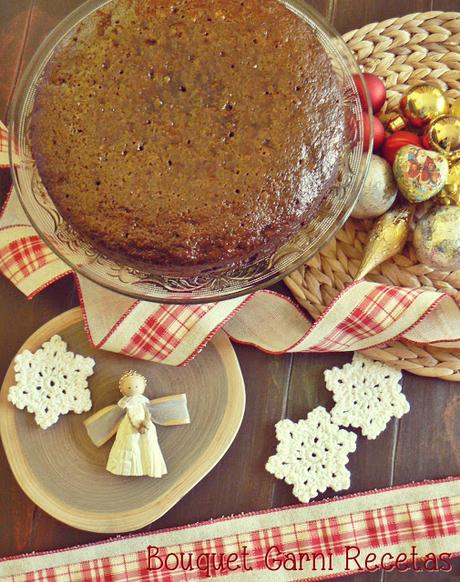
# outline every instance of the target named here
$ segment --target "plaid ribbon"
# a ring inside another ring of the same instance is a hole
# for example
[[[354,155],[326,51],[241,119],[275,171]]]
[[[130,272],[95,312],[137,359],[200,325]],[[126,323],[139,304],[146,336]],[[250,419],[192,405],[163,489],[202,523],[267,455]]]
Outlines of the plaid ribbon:
[[[94,346],[134,357],[176,366],[187,364],[222,327],[234,341],[253,345],[272,354],[308,351],[320,352],[361,350],[397,339],[441,347],[460,347],[460,306],[452,296],[427,290],[391,287],[369,282],[356,283],[346,288],[313,326],[297,305],[282,295],[268,291],[260,291],[244,297],[216,303],[194,306],[164,305],[130,299],[104,289],[75,274],[89,338]],[[9,194],[0,218],[0,271],[29,298],[58,279],[70,273],[68,266],[55,256],[39,237],[29,222],[19,202],[16,192],[12,190]],[[7,166],[7,130],[0,122],[0,166]]]
[[[0,575],[2,580],[10,582],[77,582],[145,580],[160,582],[179,582],[210,578],[251,581],[320,580],[383,568],[412,570],[435,569],[449,571],[451,558],[460,553],[460,477],[436,482],[413,484],[307,504],[222,519],[174,529],[135,535],[77,548],[72,548],[56,552],[21,556],[0,560]],[[300,554],[307,555],[300,563]],[[294,555],[295,563],[287,556]]]

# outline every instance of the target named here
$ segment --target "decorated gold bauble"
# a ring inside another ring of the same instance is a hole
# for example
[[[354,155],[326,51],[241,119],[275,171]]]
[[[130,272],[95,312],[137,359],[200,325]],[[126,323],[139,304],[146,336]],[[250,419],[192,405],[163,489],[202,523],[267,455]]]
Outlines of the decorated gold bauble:
[[[418,203],[425,202],[440,192],[444,187],[448,177],[449,168],[446,158],[436,152],[426,150],[413,145],[406,145],[397,152],[393,165],[393,171],[400,190],[403,195],[408,201]]]
[[[361,279],[368,273],[377,266],[401,251],[407,239],[414,210],[413,206],[405,205],[390,210],[378,219],[374,224],[369,236],[362,261],[357,274],[355,280]]]
[[[453,115],[442,115],[430,122],[425,131],[423,138],[423,143],[426,148],[436,151],[446,156],[449,161],[454,161],[460,159],[460,118]]]
[[[450,109],[450,113],[455,116],[458,117],[460,117],[460,97],[458,97],[451,105]]]
[[[413,243],[418,258],[420,262],[434,268],[446,271],[454,271],[460,269],[460,208],[455,206],[438,207],[424,216],[418,223],[414,231]]]
[[[442,191],[437,196],[438,201],[441,205],[452,206],[456,206],[460,207],[460,160],[451,165],[446,183]]]
[[[448,102],[442,91],[438,88],[433,86],[424,84],[413,87],[403,96],[400,103],[401,111],[405,118],[413,125],[417,127],[422,127],[440,115],[448,113],[449,107]]]

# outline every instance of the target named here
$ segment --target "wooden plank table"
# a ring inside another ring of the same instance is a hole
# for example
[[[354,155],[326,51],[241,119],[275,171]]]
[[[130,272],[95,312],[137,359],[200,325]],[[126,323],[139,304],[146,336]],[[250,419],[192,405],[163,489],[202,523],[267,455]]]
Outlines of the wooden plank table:
[[[232,447],[218,466],[168,514],[147,529],[171,527],[226,515],[295,503],[290,487],[268,475],[264,469],[265,461],[275,448],[274,424],[285,416],[297,421],[318,404],[332,405],[330,394],[324,389],[322,375],[324,369],[350,361],[350,355],[325,354],[270,356],[249,347],[236,346],[247,388],[247,409],[243,425]],[[412,412],[399,421],[393,421],[384,434],[375,441],[360,440],[358,452],[351,457],[352,492],[428,479],[460,474],[460,392],[457,384],[404,374],[404,390],[411,404]],[[13,90],[25,66],[42,39],[59,20],[83,1],[80,0],[0,0],[0,58],[2,77],[0,88],[0,118],[6,120]],[[18,487],[11,473],[2,449],[0,449],[1,490],[0,497],[0,556],[53,549],[100,540],[105,536],[74,530],[54,520],[31,503]],[[3,376],[12,357],[26,338],[47,320],[78,303],[72,278],[59,281],[29,303],[5,278],[0,278],[0,372]],[[367,23],[418,11],[460,9],[460,0],[313,0],[312,4],[330,20],[341,33],[363,26]],[[460,562],[453,560],[453,573],[378,573],[358,575],[347,579],[358,581],[429,580],[436,578],[444,582],[460,579]],[[8,182],[8,174],[3,171],[0,175],[2,185]]]

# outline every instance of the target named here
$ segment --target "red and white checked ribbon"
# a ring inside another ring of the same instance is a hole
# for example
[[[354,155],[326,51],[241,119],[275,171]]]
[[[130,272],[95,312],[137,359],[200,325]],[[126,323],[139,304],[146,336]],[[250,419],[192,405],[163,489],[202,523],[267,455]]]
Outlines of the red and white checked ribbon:
[[[282,295],[269,291],[259,291],[245,297],[209,304],[195,306],[165,305],[131,299],[106,290],[80,276],[76,277],[89,338],[96,347],[139,358],[176,366],[185,364],[199,352],[221,327],[235,341],[253,345],[269,353],[342,351],[361,350],[399,338],[414,343],[453,348],[460,348],[460,305],[449,295],[428,290],[391,287],[369,282],[360,282],[346,288],[313,326],[297,305]],[[58,279],[70,273],[69,269],[43,242],[30,224],[14,190],[9,194],[0,218],[0,271],[29,298]],[[0,123],[0,166],[8,165],[6,128]]]
[[[198,580],[208,577],[238,581],[322,580],[365,571],[365,560],[368,555],[367,570],[394,569],[397,557],[400,569],[449,569],[451,559],[460,553],[460,477],[434,482],[413,484],[318,502],[216,520],[169,530],[134,535],[85,546],[47,553],[38,553],[0,560],[0,578],[6,582],[72,582],[145,580],[159,582],[178,582]],[[280,556],[289,552],[309,554],[310,560],[304,559],[297,570],[289,570],[280,565]],[[241,566],[231,572],[229,568],[213,568],[212,558],[199,558],[213,553],[238,556],[231,564]],[[185,570],[190,552],[193,570]],[[432,553],[435,559],[424,564],[423,559]],[[181,564],[176,558],[185,553],[185,561]],[[407,555],[405,567],[402,553]]]

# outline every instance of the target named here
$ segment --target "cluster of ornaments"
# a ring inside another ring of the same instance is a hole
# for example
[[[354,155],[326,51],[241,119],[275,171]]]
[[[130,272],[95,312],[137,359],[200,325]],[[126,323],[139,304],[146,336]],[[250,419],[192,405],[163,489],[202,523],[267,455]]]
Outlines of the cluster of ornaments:
[[[413,227],[412,243],[420,262],[436,269],[447,271],[460,270],[460,98],[451,104],[439,88],[426,84],[414,86],[401,99],[399,112],[384,116],[387,130],[377,116],[385,103],[386,93],[384,83],[374,75],[367,73],[363,77],[370,99],[372,110],[370,114],[361,78],[354,77],[364,112],[364,148],[369,148],[369,127],[373,125],[374,135],[373,153],[368,176],[352,216],[359,219],[376,218],[356,279],[360,279],[378,265],[401,251]],[[429,202],[430,209],[423,213],[415,212],[417,204]],[[413,225],[414,214],[422,217]]]

